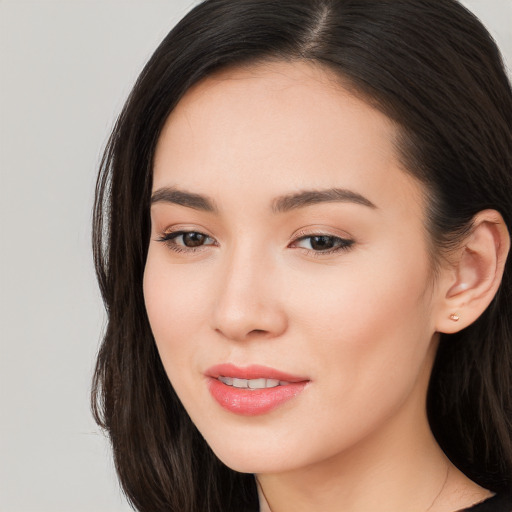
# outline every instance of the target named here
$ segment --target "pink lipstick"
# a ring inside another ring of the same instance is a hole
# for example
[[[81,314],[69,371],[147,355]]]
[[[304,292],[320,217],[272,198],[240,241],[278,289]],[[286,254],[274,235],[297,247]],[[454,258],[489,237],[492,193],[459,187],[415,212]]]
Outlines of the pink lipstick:
[[[251,416],[262,414],[270,411],[298,395],[307,385],[309,379],[285,373],[269,367],[254,365],[243,367],[238,367],[231,364],[221,364],[209,368],[205,373],[208,378],[208,388],[214,399],[225,409],[236,414]]]

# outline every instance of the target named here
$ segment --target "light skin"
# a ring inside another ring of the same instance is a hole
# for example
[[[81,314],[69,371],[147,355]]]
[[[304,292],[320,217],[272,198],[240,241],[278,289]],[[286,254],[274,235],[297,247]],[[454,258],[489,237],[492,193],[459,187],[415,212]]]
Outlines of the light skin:
[[[510,241],[500,214],[491,210],[480,213],[465,244],[441,261],[435,277],[429,250],[423,186],[401,168],[394,141],[398,130],[388,118],[343,88],[328,71],[309,63],[272,62],[248,68],[224,71],[191,88],[168,118],[156,148],[151,216],[152,232],[144,278],[144,294],[151,327],[167,374],[187,411],[217,456],[232,469],[257,475],[262,511],[420,511],[443,512],[464,508],[491,495],[463,475],[449,462],[431,435],[425,411],[425,397],[440,332],[454,332],[472,323],[491,301],[498,287]],[[308,378],[304,392],[269,412],[256,416],[239,415],[221,408],[208,391],[205,370],[221,362],[243,366],[258,364]],[[449,318],[454,311],[461,317],[457,323]]]

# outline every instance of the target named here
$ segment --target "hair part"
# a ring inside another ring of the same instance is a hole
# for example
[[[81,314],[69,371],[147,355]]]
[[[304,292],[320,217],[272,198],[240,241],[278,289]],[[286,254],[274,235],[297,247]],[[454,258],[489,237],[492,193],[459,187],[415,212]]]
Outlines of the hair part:
[[[258,511],[256,487],[253,476],[233,472],[218,460],[191,421],[168,380],[158,354],[145,310],[142,283],[150,233],[149,212],[153,159],[158,138],[167,117],[191,86],[222,69],[272,60],[308,60],[331,70],[346,87],[380,110],[400,127],[397,145],[404,169],[423,184],[428,198],[428,230],[435,256],[451,249],[469,232],[474,214],[489,208],[500,211],[510,231],[512,224],[512,93],[497,46],[480,22],[455,0],[207,0],[193,9],[166,37],[140,74],[111,135],[100,167],[94,208],[93,243],[97,275],[109,319],[98,357],[92,392],[93,415],[111,438],[118,475],[128,499],[139,511],[220,512]],[[442,335],[429,389],[428,414],[435,437],[454,464],[480,485],[495,491],[512,488],[512,267],[508,258],[501,287],[492,303],[478,321],[455,335]]]

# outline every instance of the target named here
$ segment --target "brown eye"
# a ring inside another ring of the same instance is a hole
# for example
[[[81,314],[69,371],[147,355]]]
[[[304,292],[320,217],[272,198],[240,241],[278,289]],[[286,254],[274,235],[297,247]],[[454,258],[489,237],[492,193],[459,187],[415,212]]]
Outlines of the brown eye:
[[[208,245],[213,245],[216,243],[212,238],[205,234],[200,232],[186,231],[175,231],[177,232],[167,233],[157,240],[166,243],[170,248],[180,252],[188,249],[192,250]]]
[[[183,244],[187,247],[197,247],[203,245],[208,237],[202,233],[196,232],[188,232],[183,234],[182,233]]]
[[[294,246],[306,249],[318,253],[326,253],[326,254],[347,249],[355,242],[352,240],[346,239],[335,236],[327,235],[309,235],[311,236],[300,237],[294,244]]]
[[[310,244],[312,249],[316,251],[322,251],[331,249],[335,246],[336,238],[329,236],[314,236],[310,238]]]

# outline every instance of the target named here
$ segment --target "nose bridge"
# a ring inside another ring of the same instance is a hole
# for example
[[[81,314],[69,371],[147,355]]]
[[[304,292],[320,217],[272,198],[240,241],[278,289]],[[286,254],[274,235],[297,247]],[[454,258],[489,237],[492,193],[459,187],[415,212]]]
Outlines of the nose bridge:
[[[227,251],[220,267],[218,294],[215,306],[215,329],[228,338],[235,340],[243,340],[252,335],[273,337],[283,332],[286,327],[286,319],[280,303],[278,290],[272,278],[275,274],[274,262],[271,254],[262,245],[258,247],[247,241],[240,240]]]

